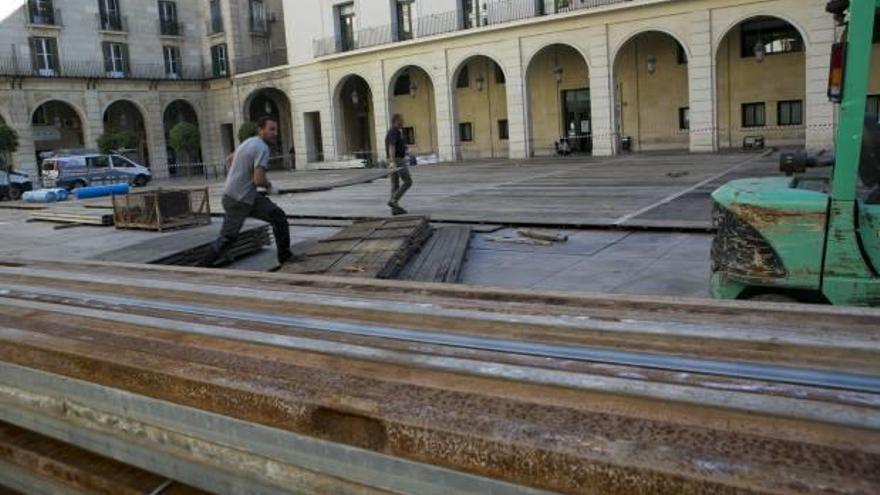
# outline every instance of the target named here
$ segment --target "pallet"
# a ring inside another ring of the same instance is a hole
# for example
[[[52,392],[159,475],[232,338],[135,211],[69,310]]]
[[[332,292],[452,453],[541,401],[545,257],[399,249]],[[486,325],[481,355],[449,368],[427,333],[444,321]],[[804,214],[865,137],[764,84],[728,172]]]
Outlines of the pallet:
[[[288,264],[281,268],[281,272],[304,274],[323,274],[348,277],[382,278],[393,278],[421,247],[430,234],[427,217],[398,217],[393,218],[356,222],[329,238],[320,242],[306,252],[304,261]]]
[[[455,283],[459,281],[462,266],[465,259],[471,236],[471,229],[467,226],[446,226],[437,228],[421,250],[401,271],[395,279],[406,280],[424,282]]]

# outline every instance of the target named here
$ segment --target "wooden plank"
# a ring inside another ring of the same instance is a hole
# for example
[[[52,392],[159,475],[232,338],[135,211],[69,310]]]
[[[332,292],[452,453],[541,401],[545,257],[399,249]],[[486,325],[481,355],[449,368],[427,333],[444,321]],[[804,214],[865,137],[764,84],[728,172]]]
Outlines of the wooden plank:
[[[471,231],[468,226],[446,226],[436,229],[431,237],[420,252],[404,267],[396,278],[400,280],[408,280],[426,282],[456,283],[459,279],[460,273],[470,241]]]

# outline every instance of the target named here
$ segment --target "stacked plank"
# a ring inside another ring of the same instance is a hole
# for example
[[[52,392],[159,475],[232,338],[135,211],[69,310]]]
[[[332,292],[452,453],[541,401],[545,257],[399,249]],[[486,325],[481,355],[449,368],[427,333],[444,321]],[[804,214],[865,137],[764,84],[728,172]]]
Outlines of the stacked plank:
[[[33,211],[30,215],[31,221],[40,221],[65,224],[89,225],[100,226],[113,226],[113,214],[100,210],[86,208],[62,207]]]
[[[458,283],[471,237],[471,228],[467,226],[443,226],[434,230],[430,238],[416,256],[408,262],[396,279],[407,280],[423,282],[452,283]]]
[[[407,262],[422,246],[431,233],[427,217],[395,217],[356,222],[329,238],[321,241],[305,253],[305,259],[301,262],[286,264],[281,270],[286,273],[297,274],[323,274],[348,277],[379,278],[394,278]]]
[[[177,232],[157,237],[132,245],[97,255],[94,260],[179,266],[200,266],[207,255],[219,233],[220,225],[216,224],[209,228],[200,228]],[[269,225],[255,221],[247,221],[233,244],[228,249],[225,256],[217,262],[218,266],[249,256],[261,250],[272,242]]]
[[[37,433],[22,429],[8,423],[0,422],[0,493],[4,487],[19,490],[24,494],[45,493],[85,493],[127,495],[159,494],[166,495],[207,495],[207,492],[183,485],[162,477]]]
[[[204,490],[226,493],[422,494],[777,494],[880,494],[880,311],[658,298],[542,293],[378,280],[229,272],[152,266],[7,260],[0,263],[0,420]]]

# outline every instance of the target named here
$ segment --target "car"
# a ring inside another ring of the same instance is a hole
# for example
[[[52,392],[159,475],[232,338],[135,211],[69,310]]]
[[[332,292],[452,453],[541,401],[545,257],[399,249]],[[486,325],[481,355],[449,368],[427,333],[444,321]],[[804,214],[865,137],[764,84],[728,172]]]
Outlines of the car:
[[[40,168],[43,187],[59,187],[72,190],[82,187],[120,183],[127,183],[136,187],[146,186],[152,179],[152,175],[149,169],[121,155],[96,153],[70,154],[64,153],[43,160]]]
[[[33,187],[30,177],[25,174],[13,171],[8,171],[0,170],[0,200],[20,200],[24,192],[31,191]]]

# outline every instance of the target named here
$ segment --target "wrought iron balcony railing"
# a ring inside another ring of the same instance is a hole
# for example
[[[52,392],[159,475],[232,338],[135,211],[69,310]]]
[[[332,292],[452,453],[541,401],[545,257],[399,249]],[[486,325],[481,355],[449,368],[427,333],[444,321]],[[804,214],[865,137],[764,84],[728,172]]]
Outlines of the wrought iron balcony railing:
[[[184,36],[185,29],[185,25],[181,22],[171,20],[167,20],[159,19],[159,31],[160,35],[165,36]]]
[[[98,23],[99,29],[104,31],[123,32],[128,32],[128,23],[126,17],[115,13],[100,13],[96,15]]]
[[[75,61],[71,60],[64,60],[47,68],[40,68],[29,61],[13,57],[0,57],[0,76],[15,77],[57,78],[104,79],[163,80],[180,80],[199,81],[214,78],[211,68],[206,68],[198,64],[183,65],[178,63],[172,72],[167,71],[164,62],[156,63],[145,63],[125,64],[121,67],[110,67],[102,60]]]
[[[50,7],[48,6],[29,3],[27,11],[27,22],[32,25],[37,26],[62,26],[62,22],[61,9]]]
[[[262,54],[234,59],[233,66],[237,74],[251,72],[284,65],[288,64],[287,52],[287,48],[278,48]]]

